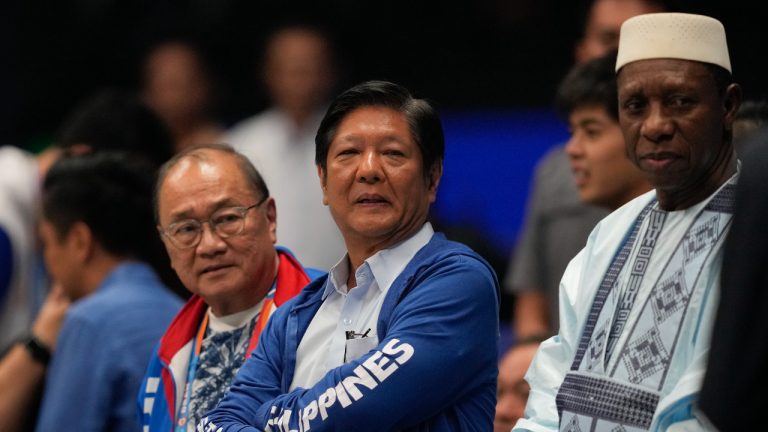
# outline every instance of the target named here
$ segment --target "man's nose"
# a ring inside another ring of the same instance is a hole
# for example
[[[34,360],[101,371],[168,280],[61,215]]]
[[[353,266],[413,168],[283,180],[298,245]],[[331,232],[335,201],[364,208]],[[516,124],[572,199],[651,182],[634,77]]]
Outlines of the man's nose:
[[[377,152],[370,150],[363,153],[358,171],[358,180],[362,182],[373,183],[381,181],[382,177],[381,161]]]
[[[667,138],[672,136],[674,130],[674,126],[671,120],[663,111],[662,107],[657,104],[652,104],[649,108],[648,113],[641,127],[641,134],[652,142],[659,142]]]
[[[223,238],[217,233],[215,231],[209,222],[205,222],[201,224],[201,237],[197,247],[198,252],[205,255],[208,254],[214,254],[226,248],[226,244]]]

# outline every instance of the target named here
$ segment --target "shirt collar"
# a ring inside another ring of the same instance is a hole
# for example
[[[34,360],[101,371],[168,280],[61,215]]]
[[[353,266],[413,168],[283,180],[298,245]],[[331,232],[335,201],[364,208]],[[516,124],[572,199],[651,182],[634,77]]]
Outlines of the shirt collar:
[[[402,272],[418,251],[428,243],[434,234],[434,230],[430,223],[426,222],[419,231],[407,239],[387,249],[381,250],[367,259],[356,271],[360,272],[366,264],[370,269],[380,291],[386,292],[394,281]],[[334,291],[341,293],[346,293],[346,282],[350,271],[349,267],[348,254],[345,254],[339,262],[330,269],[328,279],[322,296],[323,300]]]
[[[249,323],[254,316],[259,313],[264,302],[263,298],[259,303],[245,310],[224,316],[216,316],[209,306],[207,313],[209,317],[209,326],[213,332],[223,332],[235,330]]]
[[[139,261],[125,260],[113,268],[101,282],[96,291],[112,289],[114,287],[121,287],[124,281],[133,281],[156,277],[153,270],[148,264]]]

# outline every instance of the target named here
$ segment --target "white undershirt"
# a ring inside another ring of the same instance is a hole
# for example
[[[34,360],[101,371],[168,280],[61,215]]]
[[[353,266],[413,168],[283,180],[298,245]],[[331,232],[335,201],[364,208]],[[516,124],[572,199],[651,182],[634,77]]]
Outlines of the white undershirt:
[[[263,298],[260,302],[248,309],[228,315],[219,317],[215,316],[209,306],[207,313],[209,318],[208,326],[212,332],[216,333],[235,330],[245,325],[261,310],[264,300]]]

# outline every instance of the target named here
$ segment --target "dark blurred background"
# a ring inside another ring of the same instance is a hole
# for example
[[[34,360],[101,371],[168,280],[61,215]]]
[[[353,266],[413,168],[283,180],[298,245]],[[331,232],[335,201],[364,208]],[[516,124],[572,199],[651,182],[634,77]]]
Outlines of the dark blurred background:
[[[581,4],[577,1],[525,0],[384,1],[367,1],[128,0],[11,0],[0,4],[0,142],[36,150],[48,144],[58,124],[72,107],[103,87],[138,88],[140,58],[155,41],[176,35],[192,39],[204,49],[219,87],[215,115],[225,127],[266,107],[267,101],[256,72],[260,46],[268,32],[280,22],[298,20],[316,23],[332,31],[342,66],[340,90],[362,80],[377,78],[395,81],[436,102],[444,117],[447,136],[446,174],[435,211],[438,222],[456,234],[471,239],[502,272],[519,230],[533,166],[546,149],[566,138],[567,131],[550,107],[557,84],[573,62],[572,47],[579,33]],[[759,100],[768,97],[766,74],[768,19],[765,7],[754,0],[696,1],[675,2],[677,10],[709,14],[721,20],[726,28],[735,78],[743,85],[746,97]]]
[[[158,0],[61,0],[57,1],[11,0],[0,5],[0,37],[2,49],[2,116],[0,132],[1,141],[23,143],[54,128],[71,106],[102,86],[137,87],[139,61],[148,47],[159,38],[180,35],[193,39],[205,49],[219,82],[218,117],[228,124],[264,108],[266,99],[254,73],[259,49],[267,32],[281,21],[300,18],[322,24],[334,34],[344,68],[342,87],[371,77],[394,80],[435,101],[445,109],[514,109],[549,106],[557,83],[572,63],[571,50],[579,30],[579,2],[546,0],[458,0],[447,2],[389,0],[385,2],[346,1]],[[764,75],[768,36],[766,8],[754,1],[688,1],[674,2],[679,9],[710,14],[720,19],[726,26],[736,78],[745,85],[747,95],[765,95],[768,88]]]

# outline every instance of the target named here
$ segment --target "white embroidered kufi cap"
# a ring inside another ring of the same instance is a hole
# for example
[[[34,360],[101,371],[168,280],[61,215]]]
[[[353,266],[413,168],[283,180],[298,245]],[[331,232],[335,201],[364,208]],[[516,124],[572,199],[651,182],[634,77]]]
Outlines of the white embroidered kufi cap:
[[[665,58],[690,60],[714,64],[722,67],[732,73],[724,28],[720,21],[707,16],[681,13],[654,13],[635,16],[625,21],[621,28],[616,67],[616,71],[628,63],[640,60]]]

